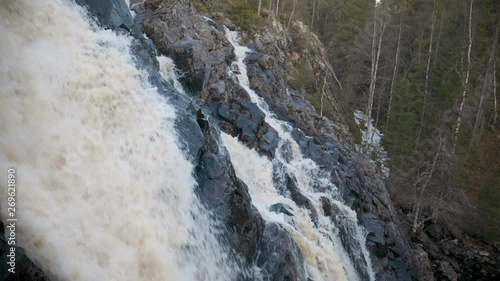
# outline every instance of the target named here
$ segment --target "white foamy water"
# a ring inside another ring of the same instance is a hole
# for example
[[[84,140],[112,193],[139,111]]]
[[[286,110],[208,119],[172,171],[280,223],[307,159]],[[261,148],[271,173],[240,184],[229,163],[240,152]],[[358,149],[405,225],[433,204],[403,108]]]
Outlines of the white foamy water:
[[[177,70],[174,62],[171,58],[161,55],[162,56],[157,56],[157,59],[159,63],[160,73],[163,78],[171,83],[179,93],[185,94],[185,90],[184,89],[178,80]]]
[[[308,211],[297,206],[294,201],[279,194],[275,188],[273,182],[273,164],[266,158],[259,156],[257,152],[248,148],[244,145],[239,143],[237,139],[223,133],[222,136],[224,143],[230,154],[237,176],[245,182],[248,186],[253,203],[266,221],[282,223],[291,234],[304,256],[307,266],[308,273],[313,280],[346,280],[346,276],[342,267],[337,251],[332,243],[325,237],[315,230],[314,224],[310,219]],[[293,212],[294,216],[290,217],[281,213],[278,214],[269,210],[272,205],[277,203],[283,203],[291,207]]]
[[[25,248],[28,254],[53,280],[158,281],[196,281],[235,280],[237,268],[229,259],[223,246],[218,244],[211,230],[211,223],[193,191],[196,183],[192,175],[193,167],[179,148],[174,126],[175,111],[146,81],[145,75],[136,69],[129,52],[130,39],[93,26],[85,17],[82,9],[70,1],[17,0],[0,2],[0,84],[0,169],[2,220],[6,219],[6,170],[13,166],[17,171],[17,210],[16,245]]]
[[[229,136],[223,135],[224,142],[227,147],[237,174],[249,187],[254,204],[266,220],[282,223],[293,236],[306,260],[308,272],[313,280],[362,280],[355,268],[363,268],[364,274],[371,280],[375,280],[368,252],[365,245],[366,236],[364,229],[358,226],[356,213],[341,202],[337,193],[337,188],[329,181],[329,175],[323,171],[310,159],[303,157],[299,146],[291,136],[292,127],[287,123],[277,119],[270,110],[267,103],[251,89],[244,59],[251,50],[239,44],[238,32],[226,30],[226,36],[235,49],[236,60],[233,64],[237,65],[238,73],[229,72],[237,75],[240,85],[247,91],[252,101],[266,114],[265,121],[278,132],[280,139],[276,152],[276,157],[272,162],[257,155],[257,153],[247,148]],[[308,211],[302,208],[298,208],[293,201],[280,195],[273,181],[273,172],[283,179],[287,174],[292,175],[296,178],[300,192],[308,197],[315,208],[320,213],[322,209],[320,200],[321,196],[327,198],[339,209],[338,220],[349,233],[352,247],[346,249],[340,238],[338,226],[333,223],[330,218],[320,214],[315,225],[311,220]],[[295,216],[292,218],[269,211],[269,207],[276,203],[285,203],[293,208]],[[331,191],[329,193],[319,193],[318,189]]]

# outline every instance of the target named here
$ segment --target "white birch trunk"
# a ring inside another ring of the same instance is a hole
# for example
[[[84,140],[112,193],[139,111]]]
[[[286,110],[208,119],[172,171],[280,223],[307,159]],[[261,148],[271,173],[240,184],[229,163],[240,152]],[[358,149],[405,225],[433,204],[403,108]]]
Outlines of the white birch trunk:
[[[280,0],[277,0],[276,5],[276,7],[275,14],[278,19],[279,22],[279,4]]]
[[[493,63],[494,63],[493,83],[493,87],[494,103],[494,109],[495,113],[494,115],[494,119],[493,123],[496,124],[498,110],[497,112],[497,103],[496,86],[496,58],[495,58]]]
[[[424,86],[424,100],[421,113],[420,120],[419,130],[418,131],[416,141],[416,146],[418,149],[419,145],[422,131],[424,120],[426,110],[426,106],[428,93],[428,88],[430,69],[431,62],[432,56],[433,43],[435,24],[437,13],[437,8],[435,4],[434,8],[432,18],[430,38],[430,42],[428,52],[428,56],[426,68],[426,72]]]
[[[287,29],[289,29],[292,19],[292,18],[294,14],[297,1],[298,0],[293,0],[293,4],[292,11],[290,15],[289,20],[287,25]]]
[[[379,36],[378,44],[376,50],[376,54],[374,60],[374,66],[372,66],[373,74],[372,72],[370,84],[369,100],[366,119],[367,121],[367,136],[370,136],[371,127],[369,123],[371,117],[371,113],[373,109],[373,105],[376,85],[378,65],[380,56],[382,43],[383,39],[383,35],[385,30],[385,22],[382,22],[382,27]],[[368,139],[367,139],[365,148],[368,149],[369,143]]]
[[[392,78],[389,96],[388,112],[387,113],[386,124],[388,124],[390,117],[392,103],[394,91],[394,89],[397,73],[399,61],[400,47],[402,29],[403,15],[403,11],[401,11],[400,21],[398,35],[397,47],[396,52]]]
[[[476,118],[474,125],[473,130],[471,137],[471,141],[469,146],[469,150],[471,148],[475,140],[479,139],[479,135],[477,135],[477,130],[479,129],[482,119],[482,113],[483,103],[486,97],[487,90],[491,84],[489,85],[490,79],[493,85],[493,92],[496,92],[495,85],[495,77],[491,77],[491,74],[495,75],[495,66],[494,62],[495,58],[495,54],[497,50],[498,40],[498,30],[500,25],[500,21],[499,21],[496,28],[495,33],[495,38],[492,45],[483,83],[483,86],[481,90],[481,95],[480,100],[477,111]],[[496,114],[496,107],[495,109],[495,116]],[[494,121],[496,119],[496,115],[495,117]],[[495,100],[496,103],[496,97]]]
[[[314,0],[313,3],[312,12],[310,24],[310,29],[313,30],[314,19],[316,7],[316,0]]]
[[[469,79],[470,71],[471,51],[473,42],[472,35],[472,20],[473,4],[474,0],[470,0],[469,16],[468,21],[468,44],[467,59],[466,74],[464,82],[460,105],[457,119],[455,123],[454,136],[453,151],[455,151],[458,135],[461,126],[462,120],[462,115],[465,102],[467,94],[467,90]]]

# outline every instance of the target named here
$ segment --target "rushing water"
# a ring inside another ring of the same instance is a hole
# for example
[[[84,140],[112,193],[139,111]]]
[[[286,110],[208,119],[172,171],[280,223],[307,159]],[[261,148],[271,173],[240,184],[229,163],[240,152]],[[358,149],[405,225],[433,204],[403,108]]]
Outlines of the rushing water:
[[[111,280],[234,281],[238,269],[229,260],[224,247],[215,240],[210,221],[193,191],[196,183],[192,175],[193,167],[180,150],[173,124],[176,117],[174,110],[146,81],[145,75],[135,68],[129,49],[131,38],[98,27],[87,18],[85,11],[72,1],[0,0],[0,86],[0,169],[2,220],[6,220],[6,172],[9,167],[17,168],[17,245],[26,249],[28,255],[54,280]]]
[[[223,134],[223,140],[228,149],[237,174],[248,186],[254,204],[266,220],[282,223],[293,236],[306,260],[308,273],[313,280],[375,280],[368,252],[365,245],[365,231],[357,225],[356,213],[343,204],[340,200],[335,187],[329,180],[329,175],[325,173],[311,160],[303,157],[300,148],[291,135],[292,127],[288,124],[277,119],[269,109],[268,104],[250,88],[244,59],[251,50],[239,44],[237,31],[226,30],[226,36],[233,46],[236,57],[237,75],[240,84],[247,92],[252,100],[266,115],[265,121],[278,132],[280,139],[276,153],[276,158],[271,161],[258,155],[255,151],[249,149],[230,136]],[[338,208],[338,213],[333,220],[321,214],[314,223],[308,210],[299,207],[285,194],[277,188],[284,183],[286,176],[292,176],[296,181],[301,193],[308,197],[316,210],[321,210],[321,197],[325,197]],[[284,203],[293,208],[294,216],[290,217],[283,214],[277,214],[269,211],[270,206],[277,203]],[[318,189],[331,191],[330,193],[318,192]]]
[[[0,4],[0,82],[1,86],[0,103],[0,170],[16,167],[18,177],[16,242],[53,280],[124,281],[131,280],[234,281],[242,270],[229,258],[228,249],[217,241],[213,223],[194,192],[193,167],[179,147],[174,125],[176,114],[174,108],[147,82],[146,73],[137,70],[130,53],[131,38],[98,27],[87,17],[86,12],[72,1],[54,0],[2,0]],[[237,33],[227,31],[228,38],[234,46],[239,69],[238,80],[253,100],[266,114],[266,120],[279,134],[280,142],[273,161],[263,157],[224,133],[222,138],[229,152],[237,174],[248,186],[254,204],[266,220],[280,223],[290,232],[305,258],[308,277],[316,281],[374,279],[366,249],[364,231],[357,225],[355,213],[341,203],[329,178],[312,160],[303,157],[297,144],[290,135],[291,126],[275,118],[264,101],[250,89],[244,59],[249,49],[238,44]],[[288,176],[293,176],[300,190],[321,214],[314,220],[310,211],[299,206],[278,188]],[[159,57],[161,75],[180,92],[184,91],[177,80],[172,59]],[[339,210],[334,220],[321,213],[320,197],[328,198]],[[290,206],[293,216],[271,212],[268,208],[277,202]],[[1,207],[6,201],[6,173],[1,173]],[[2,207],[1,218],[6,221],[6,210]],[[318,186],[330,193],[318,192]]]
[[[179,93],[185,94],[185,91],[178,79],[178,73],[177,75],[178,70],[176,69],[175,64],[171,58],[161,55],[162,56],[157,56],[157,59],[159,63],[159,68],[161,76],[167,81],[170,82]]]

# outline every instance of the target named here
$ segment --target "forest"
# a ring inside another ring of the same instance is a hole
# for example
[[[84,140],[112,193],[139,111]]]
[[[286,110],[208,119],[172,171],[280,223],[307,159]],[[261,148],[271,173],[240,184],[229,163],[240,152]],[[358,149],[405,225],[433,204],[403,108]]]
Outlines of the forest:
[[[347,112],[359,110],[372,117],[376,126],[382,133],[382,143],[389,156],[390,175],[386,182],[392,198],[405,215],[408,232],[413,234],[428,221],[446,222],[451,226],[472,236],[491,241],[500,238],[500,125],[498,103],[499,54],[500,2],[492,0],[383,0],[378,2],[362,0],[246,0],[225,4],[236,22],[249,30],[258,29],[260,23],[274,17],[288,28],[293,20],[299,20],[308,25],[322,41],[337,77],[336,99],[341,101]],[[303,62],[291,72],[291,85],[303,91],[312,103],[327,117],[338,113],[319,102],[321,93],[313,90],[313,85],[324,81],[309,70],[308,58],[302,58]],[[358,129],[350,128],[358,144],[369,152],[369,143],[362,143]]]
[[[500,281],[500,118],[499,114],[500,0],[23,0],[0,0],[0,83],[2,87],[0,95],[0,165],[3,169],[0,202],[0,280],[45,281],[49,280],[192,281],[328,281],[333,280],[366,281],[482,281]]]

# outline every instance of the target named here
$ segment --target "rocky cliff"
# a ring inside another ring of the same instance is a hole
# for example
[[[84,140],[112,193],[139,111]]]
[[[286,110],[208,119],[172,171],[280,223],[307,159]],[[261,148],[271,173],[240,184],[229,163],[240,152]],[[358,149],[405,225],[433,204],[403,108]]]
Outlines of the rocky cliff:
[[[270,21],[259,31],[252,34],[243,32],[243,39],[254,52],[247,57],[248,74],[251,86],[270,106],[280,119],[287,121],[300,130],[295,130],[294,135],[304,154],[333,175],[332,179],[342,192],[344,200],[357,212],[361,223],[368,231],[368,243],[380,280],[408,280],[412,278],[408,265],[409,247],[398,229],[397,218],[381,177],[375,170],[374,164],[365,156],[355,152],[347,123],[348,116],[336,100],[334,92],[338,87],[332,67],[327,61],[324,49],[317,37],[299,22],[293,22],[288,30],[275,21]],[[248,98],[233,77],[228,76],[227,69],[233,59],[233,49],[224,36],[224,27],[238,28],[221,14],[210,15],[210,21],[196,12],[190,1],[147,1],[134,7],[137,20],[146,35],[153,40],[159,53],[172,57],[180,71],[184,73],[182,80],[186,87],[191,90],[191,98],[199,102],[218,127],[239,139],[262,154],[271,157],[277,143],[276,134],[264,121],[262,112],[249,102]],[[318,111],[307,101],[307,97],[288,83],[290,73],[303,57],[308,57],[308,67],[313,70],[315,82],[312,91],[322,89],[335,111],[332,120],[320,116]],[[259,236],[253,236],[254,241],[259,241]],[[325,206],[328,210],[328,201]]]
[[[287,230],[278,225],[265,222],[252,204],[247,186],[236,175],[228,155],[219,138],[219,130],[238,137],[242,142],[262,155],[272,158],[279,140],[278,134],[265,120],[265,114],[255,105],[228,69],[234,60],[234,51],[225,34],[225,29],[238,29],[237,24],[233,23],[222,14],[200,15],[189,0],[147,0],[143,2],[130,1],[136,18],[133,22],[124,2],[119,0],[94,1],[78,0],[79,4],[87,7],[101,25],[122,32],[129,33],[136,38],[133,48],[137,66],[149,72],[150,81],[177,109],[177,130],[185,148],[196,168],[197,193],[201,200],[214,214],[220,222],[221,240],[230,245],[235,256],[242,257],[241,264],[247,267],[256,266],[262,269],[263,280],[305,280],[302,255]],[[356,211],[359,221],[368,231],[367,243],[378,280],[410,280],[414,278],[410,267],[412,256],[407,242],[399,230],[398,219],[384,185],[382,176],[369,158],[355,151],[352,135],[349,130],[350,116],[336,99],[335,92],[339,86],[321,43],[315,35],[299,22],[294,22],[287,28],[270,19],[261,29],[250,34],[242,31],[242,40],[253,52],[247,56],[246,62],[251,88],[267,102],[279,119],[289,122],[295,129],[292,134],[305,156],[313,160],[330,175],[348,206]],[[293,70],[304,61],[304,56],[308,58],[306,67],[315,75],[309,91],[320,92],[332,110],[327,118],[309,100],[304,91],[294,88],[290,81]],[[180,94],[160,76],[156,54],[171,57],[182,75],[180,79],[188,94]],[[290,179],[285,187],[297,205],[310,209],[313,221],[315,213],[322,212],[334,221],[338,219],[335,207],[328,199],[322,200],[322,210],[316,210]],[[45,280],[42,273],[31,263],[22,263],[19,274],[37,272],[27,277],[10,276],[8,280]],[[350,244],[349,229],[338,225],[342,243]],[[253,276],[243,273],[238,280],[254,280]],[[2,252],[2,261],[7,253]]]

